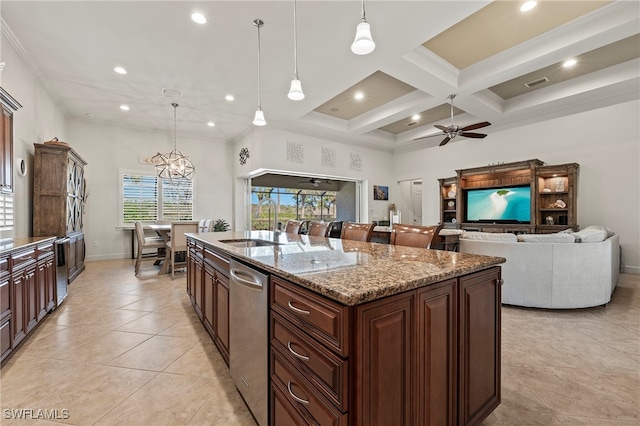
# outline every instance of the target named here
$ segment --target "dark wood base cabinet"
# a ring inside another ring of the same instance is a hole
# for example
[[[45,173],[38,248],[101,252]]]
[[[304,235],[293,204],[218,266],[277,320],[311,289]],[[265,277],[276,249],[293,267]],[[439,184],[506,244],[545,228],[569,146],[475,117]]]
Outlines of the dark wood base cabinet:
[[[57,296],[53,246],[53,239],[45,239],[40,243],[14,249],[0,257],[0,362],[4,362],[11,353],[21,344],[43,319],[45,315],[56,307]]]
[[[280,425],[303,420],[303,424],[337,425],[347,424],[368,426],[407,425],[474,425],[485,419],[500,403],[500,267],[493,268],[354,307],[345,307],[279,278],[272,278],[271,297],[272,304],[271,325],[272,346],[271,365],[271,425]]]

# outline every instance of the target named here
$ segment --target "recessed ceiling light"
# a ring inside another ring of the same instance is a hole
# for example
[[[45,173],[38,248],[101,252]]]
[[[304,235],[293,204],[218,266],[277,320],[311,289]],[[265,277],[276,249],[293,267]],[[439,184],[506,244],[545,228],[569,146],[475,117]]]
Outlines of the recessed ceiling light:
[[[231,94],[227,94],[225,97],[226,100],[229,101],[233,101],[235,99],[233,95]]]
[[[522,12],[527,12],[531,10],[536,7],[537,3],[537,1],[532,0],[524,2],[520,8],[521,13]]]
[[[197,12],[195,12],[191,15],[191,19],[195,22],[199,24],[203,24],[207,22],[207,20],[205,16],[201,13]]]
[[[210,127],[214,127],[215,125],[215,123],[210,121],[209,123],[208,121],[207,125]]]
[[[119,74],[123,74],[121,75],[127,74],[127,72],[125,68],[118,66],[114,68],[114,71]]]
[[[88,113],[84,115],[88,118],[92,118],[95,116],[92,114]]]
[[[127,105],[122,105],[121,104],[120,109],[124,111],[129,111],[130,109],[131,108]]]
[[[577,60],[575,59],[569,59],[565,61],[562,66],[565,67],[565,68],[574,66],[577,62]]]
[[[413,121],[417,121],[421,118],[419,114],[415,114],[411,117]]]
[[[362,100],[364,98],[364,94],[361,92],[357,92],[356,94],[355,92],[354,98],[357,100]]]

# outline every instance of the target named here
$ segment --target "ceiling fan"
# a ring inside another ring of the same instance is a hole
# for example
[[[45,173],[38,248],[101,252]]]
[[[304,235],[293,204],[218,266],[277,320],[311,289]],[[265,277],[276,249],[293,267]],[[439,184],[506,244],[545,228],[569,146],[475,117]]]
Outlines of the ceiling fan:
[[[311,179],[303,181],[298,182],[298,183],[303,184],[310,184],[314,186],[314,187],[318,187],[319,185],[329,183],[327,180],[325,180],[317,178],[311,178]]]
[[[492,123],[486,122],[481,122],[462,127],[453,124],[453,117],[454,113],[453,104],[453,100],[456,94],[449,95],[451,107],[451,126],[444,126],[436,124],[435,127],[441,130],[443,132],[414,139],[415,140],[419,140],[431,137],[444,135],[445,137],[439,145],[442,146],[448,143],[452,139],[457,136],[472,138],[483,138],[487,136],[486,134],[470,132],[467,131],[473,130],[489,126]]]

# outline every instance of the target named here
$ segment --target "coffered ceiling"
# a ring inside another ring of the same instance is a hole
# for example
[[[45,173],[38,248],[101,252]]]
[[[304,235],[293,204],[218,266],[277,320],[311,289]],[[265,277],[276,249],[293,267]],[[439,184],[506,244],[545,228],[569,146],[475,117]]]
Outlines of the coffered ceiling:
[[[455,94],[454,123],[462,126],[486,120],[493,124],[481,130],[490,137],[492,132],[640,98],[640,1],[539,1],[537,7],[526,13],[520,12],[520,1],[366,1],[366,12],[377,47],[372,54],[358,57],[349,48],[360,20],[360,1],[297,1],[298,72],[306,97],[301,101],[291,101],[286,96],[294,67],[293,1],[103,1],[1,1],[4,79],[19,71],[3,48],[9,44],[15,49],[68,118],[146,130],[173,132],[173,102],[178,102],[178,134],[210,141],[229,142],[254,128],[251,123],[258,101],[257,31],[252,22],[256,17],[266,22],[261,31],[260,95],[267,125],[377,149],[392,150],[437,147],[440,138],[414,139],[439,133],[433,124],[451,125],[448,95]],[[204,14],[208,22],[200,26],[189,19],[194,10]],[[562,68],[563,61],[572,58],[578,62],[571,68]],[[114,73],[114,66],[126,67],[127,75]],[[224,100],[227,93],[235,96],[233,101]],[[362,92],[362,99],[354,99],[355,92]],[[118,109],[125,103],[130,111]]]

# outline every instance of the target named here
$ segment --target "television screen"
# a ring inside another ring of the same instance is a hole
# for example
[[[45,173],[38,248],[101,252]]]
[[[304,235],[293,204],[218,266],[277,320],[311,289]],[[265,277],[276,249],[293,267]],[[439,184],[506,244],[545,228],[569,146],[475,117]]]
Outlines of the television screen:
[[[466,222],[530,223],[530,213],[531,195],[529,186],[520,186],[518,187],[510,187],[486,189],[469,189],[465,191],[466,195]]]

